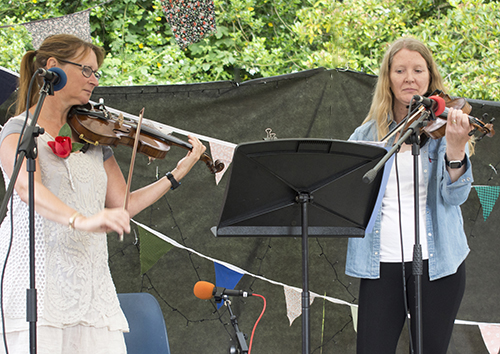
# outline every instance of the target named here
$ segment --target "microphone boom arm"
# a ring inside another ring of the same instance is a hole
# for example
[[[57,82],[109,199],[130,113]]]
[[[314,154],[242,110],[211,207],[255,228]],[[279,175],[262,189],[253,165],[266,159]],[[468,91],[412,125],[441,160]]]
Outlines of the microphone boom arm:
[[[377,165],[368,171],[362,178],[363,182],[368,184],[372,183],[379,171],[385,164],[393,154],[399,150],[402,145],[423,123],[429,117],[430,113],[429,111],[424,111],[419,118],[415,119],[409,126],[405,133],[401,136],[395,144],[377,164]]]

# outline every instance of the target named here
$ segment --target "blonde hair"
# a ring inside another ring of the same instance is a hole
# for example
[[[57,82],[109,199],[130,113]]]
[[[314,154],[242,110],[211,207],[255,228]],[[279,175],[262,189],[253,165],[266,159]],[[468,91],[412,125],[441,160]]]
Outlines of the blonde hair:
[[[16,115],[20,114],[25,111],[28,100],[27,96],[30,82],[32,77],[37,70],[45,67],[49,58],[53,57],[59,60],[66,60],[75,58],[79,50],[84,49],[80,55],[82,57],[92,50],[96,56],[99,68],[104,61],[105,53],[102,48],[91,43],[85,41],[75,36],[67,34],[51,35],[45,39],[37,51],[29,51],[23,56],[20,69],[19,88],[17,93],[16,108]],[[35,105],[39,98],[39,90],[33,88],[29,98],[29,107]],[[41,76],[38,80],[39,86],[43,85]]]
[[[373,98],[369,113],[363,122],[363,124],[371,120],[376,120],[379,141],[388,133],[390,124],[393,118],[393,104],[394,96],[390,87],[390,71],[394,56],[402,49],[406,49],[418,52],[425,60],[429,71],[430,79],[428,90],[432,92],[437,89],[445,92],[443,81],[436,64],[429,49],[423,43],[416,39],[409,37],[403,37],[392,43],[383,58],[379,72],[379,75],[375,89]]]

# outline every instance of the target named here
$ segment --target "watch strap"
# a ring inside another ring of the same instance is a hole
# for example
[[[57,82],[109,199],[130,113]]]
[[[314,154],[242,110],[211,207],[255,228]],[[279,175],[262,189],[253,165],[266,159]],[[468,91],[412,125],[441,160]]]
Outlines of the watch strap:
[[[166,175],[166,177],[170,180],[171,184],[171,189],[173,190],[179,187],[181,183],[177,181],[174,177],[171,172],[167,172]]]
[[[460,161],[458,160],[449,161],[446,154],[445,155],[445,161],[447,166],[453,169],[456,169],[460,168],[465,165],[467,160],[467,156],[464,156],[463,160]]]

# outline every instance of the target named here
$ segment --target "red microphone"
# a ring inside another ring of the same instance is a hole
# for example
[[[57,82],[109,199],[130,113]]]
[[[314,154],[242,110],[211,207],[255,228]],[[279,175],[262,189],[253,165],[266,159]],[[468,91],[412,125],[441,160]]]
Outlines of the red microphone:
[[[446,104],[443,98],[439,96],[435,96],[435,95],[429,97],[425,97],[417,95],[416,95],[412,98],[418,103],[420,103],[426,107],[432,109],[436,116],[440,116],[445,110],[446,108]]]

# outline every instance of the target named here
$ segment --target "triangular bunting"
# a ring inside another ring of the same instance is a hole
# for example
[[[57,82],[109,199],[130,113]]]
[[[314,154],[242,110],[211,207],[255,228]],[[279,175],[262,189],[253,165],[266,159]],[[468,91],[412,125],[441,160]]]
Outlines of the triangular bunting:
[[[215,11],[213,0],[161,0],[161,4],[167,21],[170,25],[177,44],[183,49],[191,44],[199,41],[203,38],[208,36],[216,32]]]
[[[489,216],[500,194],[500,186],[474,186],[478,195],[483,211],[483,217],[485,221]],[[497,354],[499,353],[494,353]]]
[[[294,320],[302,314],[302,291],[292,287],[284,286],[284,290],[287,309],[287,316],[289,320],[291,326]],[[312,294],[310,294],[310,305],[313,303],[315,296]]]
[[[351,306],[350,305],[351,311],[351,313],[353,321],[353,326],[355,331],[357,332],[358,314],[358,306],[353,306],[355,305]]]
[[[490,354],[498,354],[500,350],[500,326],[498,325],[479,324],[479,328],[481,332],[483,339],[487,349]]]
[[[214,261],[215,274],[216,278],[216,287],[220,287],[230,289],[234,289],[240,280],[242,278],[243,274],[230,269]],[[222,302],[217,305],[218,310],[222,306]]]
[[[174,247],[174,246],[166,242],[139,226],[138,227],[140,243],[140,252],[141,274],[145,274],[161,257]]]
[[[216,185],[218,185],[225,172],[226,172],[229,166],[232,161],[234,152],[236,145],[232,145],[222,144],[215,142],[210,141],[209,143],[210,147],[210,151],[214,162],[218,160],[224,163],[224,169],[220,172],[215,175],[216,181]]]
[[[91,42],[90,25],[89,19],[90,13],[90,9],[87,10],[56,18],[35,21],[23,24],[29,31],[32,37],[32,44],[35,49],[39,48],[44,39],[51,35],[60,34],[72,34],[88,42]]]

